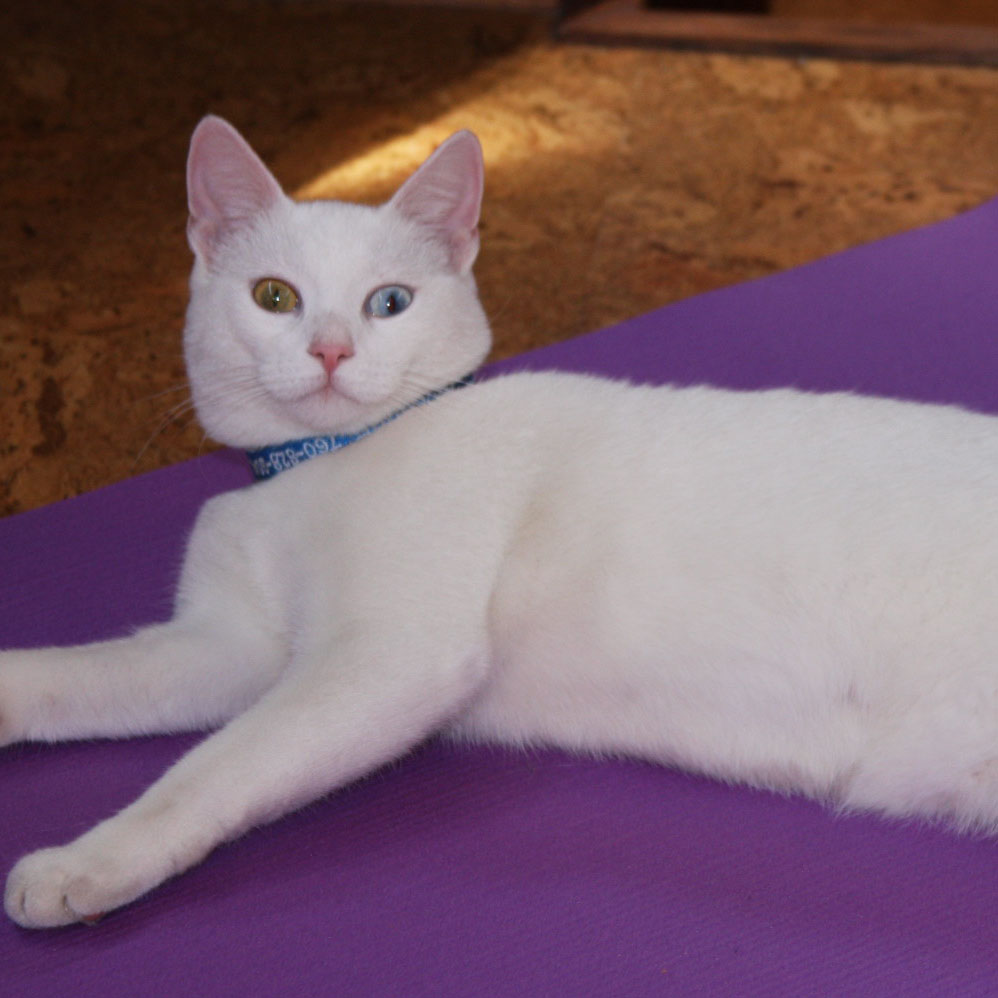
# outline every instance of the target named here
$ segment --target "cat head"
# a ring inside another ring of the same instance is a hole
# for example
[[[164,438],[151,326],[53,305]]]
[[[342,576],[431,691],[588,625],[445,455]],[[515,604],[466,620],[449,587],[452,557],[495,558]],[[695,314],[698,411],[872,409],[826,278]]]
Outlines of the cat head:
[[[285,195],[275,178],[236,130],[218,117],[203,118],[193,134],[188,161],[189,241],[195,255],[184,338],[185,358],[195,409],[209,436],[235,447],[260,447],[310,435],[350,433],[371,425],[432,391],[450,384],[478,366],[489,350],[490,332],[470,271],[478,250],[477,228],[483,184],[482,154],[476,136],[463,130],[444,142],[386,204],[373,207],[329,200],[296,202]]]

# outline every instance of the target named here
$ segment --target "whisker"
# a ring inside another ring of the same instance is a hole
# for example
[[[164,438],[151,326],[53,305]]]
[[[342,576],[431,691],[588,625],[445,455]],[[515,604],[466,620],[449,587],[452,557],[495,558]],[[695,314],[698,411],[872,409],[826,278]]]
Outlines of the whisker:
[[[141,403],[154,400],[175,392],[188,389],[189,387],[188,383],[185,381],[149,395],[138,398],[136,402]]]
[[[171,423],[177,423],[191,413],[195,419],[198,406],[233,408],[253,404],[260,401],[274,401],[275,391],[279,396],[283,386],[293,391],[302,385],[303,378],[290,371],[285,378],[271,379],[266,386],[261,382],[258,369],[252,364],[226,367],[217,380],[208,387],[199,386],[197,406],[190,395],[168,407],[150,437],[138,452],[132,468],[137,465],[149,448]],[[389,394],[383,398],[378,408],[388,407],[394,410],[401,409],[433,392],[445,388],[439,377],[417,369],[407,371],[400,377]],[[159,397],[188,386],[178,385],[152,397]],[[205,433],[198,450],[200,454],[209,438]]]
[[[145,453],[156,439],[165,431],[166,427],[194,409],[193,399],[188,398],[171,407],[161,419],[153,432],[139,450],[131,466],[131,471],[135,470]]]
[[[194,404],[192,398],[188,397],[176,403],[169,408],[164,415],[164,419],[168,420],[174,416],[182,413],[188,409],[192,408]]]

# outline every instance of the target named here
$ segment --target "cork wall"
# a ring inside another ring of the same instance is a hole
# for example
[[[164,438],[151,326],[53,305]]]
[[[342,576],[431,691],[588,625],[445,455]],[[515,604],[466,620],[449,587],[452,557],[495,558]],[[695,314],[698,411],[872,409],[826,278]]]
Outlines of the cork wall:
[[[0,300],[0,513],[20,511],[198,454],[210,447],[186,407],[180,341],[190,258],[185,241],[184,159],[190,130],[204,112],[223,114],[245,133],[290,192],[372,202],[383,200],[450,131],[469,126],[482,138],[488,166],[482,253],[476,270],[501,357],[590,330],[690,295],[795,265],[842,248],[941,219],[998,195],[998,69],[773,59],[557,44],[539,14],[250,1],[79,4],[62,1],[19,5],[6,16],[7,51],[0,59],[0,257],[5,293]]]

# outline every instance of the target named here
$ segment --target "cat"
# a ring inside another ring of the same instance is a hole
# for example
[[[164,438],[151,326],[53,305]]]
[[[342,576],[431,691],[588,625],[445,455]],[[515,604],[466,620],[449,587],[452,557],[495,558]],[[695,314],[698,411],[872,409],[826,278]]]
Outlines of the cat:
[[[260,482],[208,501],[189,539],[173,620],[90,646],[7,651],[0,655],[0,743],[215,729],[132,804],[69,844],[26,855],[7,877],[5,911],[24,927],[45,927],[96,919],[195,864],[218,845],[393,760],[429,735],[637,756],[742,783],[813,796],[838,808],[922,816],[989,833],[998,829],[998,419],[953,408],[839,394],[640,386],[563,373],[522,373],[455,388],[487,356],[491,333],[472,278],[483,184],[482,149],[469,131],[451,136],[383,206],[293,201],[233,126],[209,116],[194,131],[188,159],[189,241],[195,257],[184,339],[192,398],[205,430],[219,441],[251,451]]]

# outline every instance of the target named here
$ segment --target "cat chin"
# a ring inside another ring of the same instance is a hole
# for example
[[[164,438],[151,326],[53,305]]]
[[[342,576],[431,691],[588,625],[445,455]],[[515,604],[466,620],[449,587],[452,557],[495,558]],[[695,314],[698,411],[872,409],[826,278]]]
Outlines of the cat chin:
[[[348,433],[365,428],[379,417],[369,418],[371,412],[381,413],[378,407],[369,407],[352,401],[326,386],[291,398],[281,398],[271,393],[251,406],[237,408],[215,406],[209,403],[197,407],[200,421],[209,437],[228,446],[245,449],[275,445],[309,436]]]
[[[379,394],[374,397],[356,397],[351,391],[332,384],[326,384],[296,400],[288,409],[291,416],[308,434],[333,434],[353,432],[364,428],[379,420],[393,408],[388,395]]]

